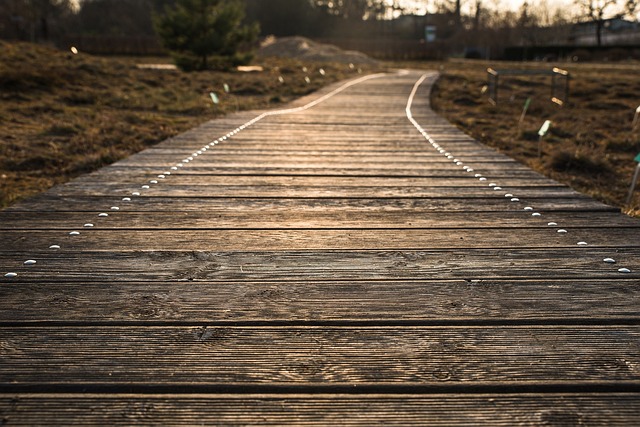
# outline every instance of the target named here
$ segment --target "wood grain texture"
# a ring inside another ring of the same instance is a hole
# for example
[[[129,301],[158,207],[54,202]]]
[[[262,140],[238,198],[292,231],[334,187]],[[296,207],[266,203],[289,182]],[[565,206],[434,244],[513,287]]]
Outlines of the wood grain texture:
[[[74,425],[102,426],[107,425],[177,425],[192,426],[197,424],[235,426],[259,425],[294,426],[324,426],[328,425],[361,426],[381,425],[388,426],[440,426],[463,425],[486,426],[593,426],[630,425],[640,410],[640,401],[636,394],[624,393],[568,393],[556,394],[542,395],[532,394],[512,394],[452,395],[448,394],[420,395],[308,395],[294,394],[272,395],[138,395],[134,394],[116,395],[85,394],[81,395],[0,395],[0,412],[6,425],[38,425],[46,418],[49,425],[69,426]]]
[[[320,385],[379,384],[381,389],[392,384],[429,386],[444,383],[461,386],[475,382],[487,386],[505,386],[514,385],[595,383],[614,386],[625,382],[640,389],[640,326],[601,326],[450,327],[260,327],[210,327],[204,325],[200,327],[44,327],[0,328],[0,340],[3,350],[3,362],[0,366],[0,384],[4,387],[37,384],[101,384],[124,386],[144,383],[181,387],[188,391],[190,386],[226,384],[269,385]]]
[[[38,282],[7,284],[0,288],[0,324],[22,324],[68,322],[81,325],[86,322],[99,323],[104,327],[113,322],[156,324],[167,322],[181,324],[206,323],[232,324],[239,322],[269,324],[275,322],[297,324],[325,322],[388,324],[407,322],[417,324],[502,324],[507,318],[509,324],[598,324],[640,322],[640,291],[637,278],[623,279],[616,277],[597,279],[539,279],[431,280],[258,282],[232,281],[213,282],[172,280],[157,282],[76,282],[77,286],[44,279]]]
[[[420,72],[389,74],[360,82],[308,109],[265,116],[237,134],[230,134],[264,112],[243,112],[212,121],[101,170],[55,188],[0,213],[0,416],[6,425],[258,425],[636,425],[640,409],[640,222],[555,182],[480,144],[433,113],[428,103],[435,72],[418,88],[411,110],[416,121],[438,145],[434,148],[406,116],[407,101]],[[290,104],[300,107],[334,91],[340,83]]]

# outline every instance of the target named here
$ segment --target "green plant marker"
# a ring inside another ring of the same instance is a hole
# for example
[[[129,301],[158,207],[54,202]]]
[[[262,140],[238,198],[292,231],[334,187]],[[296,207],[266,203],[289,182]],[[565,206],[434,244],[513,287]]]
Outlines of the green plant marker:
[[[228,84],[225,83],[223,86],[225,93],[229,93],[230,92],[230,88]]]
[[[211,92],[210,95],[211,98],[213,103],[216,105],[220,104],[219,103],[219,99],[217,95],[213,92]]]
[[[540,137],[544,137],[548,131],[551,125],[551,121],[550,120],[546,120],[540,129],[538,133],[538,134]]]
[[[523,122],[529,107],[532,101],[532,97],[528,97],[525,102],[522,113],[519,120],[519,127],[521,126]]]
[[[544,136],[545,136],[549,129],[551,125],[551,121],[550,120],[546,120],[540,129],[538,133],[539,137],[538,146],[538,158],[541,158],[542,154],[542,141]]]
[[[640,163],[640,154],[639,154],[635,157],[634,161],[635,159],[635,161]]]

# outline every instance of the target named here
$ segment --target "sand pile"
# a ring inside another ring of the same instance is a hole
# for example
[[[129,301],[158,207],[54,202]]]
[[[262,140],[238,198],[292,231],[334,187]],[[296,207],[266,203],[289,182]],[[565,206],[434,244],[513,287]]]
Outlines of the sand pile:
[[[286,37],[282,38],[268,37],[262,44],[256,55],[264,57],[277,57],[294,58],[311,61],[320,62],[332,62],[362,64],[376,64],[375,60],[360,52],[354,51],[345,51],[335,46],[326,44],[317,43],[309,39],[295,36],[297,37]]]

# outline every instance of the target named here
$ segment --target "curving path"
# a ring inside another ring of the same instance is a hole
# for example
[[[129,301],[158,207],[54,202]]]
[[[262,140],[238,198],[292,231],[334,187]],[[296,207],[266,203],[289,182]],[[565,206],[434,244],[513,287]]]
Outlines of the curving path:
[[[56,188],[0,213],[0,411],[4,424],[89,425],[173,424],[276,425],[633,425],[640,411],[640,223],[540,175],[468,137],[431,111],[427,97],[436,73],[403,72],[369,76],[333,86],[278,111],[242,113],[215,120],[97,172]]]

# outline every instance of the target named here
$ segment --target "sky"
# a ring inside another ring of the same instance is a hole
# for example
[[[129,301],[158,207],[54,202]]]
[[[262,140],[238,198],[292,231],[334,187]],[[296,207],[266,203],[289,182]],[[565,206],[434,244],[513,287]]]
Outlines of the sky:
[[[526,0],[484,0],[483,3],[486,7],[514,10],[519,10],[524,2]],[[424,4],[433,4],[434,0],[400,0],[404,7],[414,7],[418,9],[418,13],[421,14],[425,12]],[[572,0],[554,0],[547,3],[552,4],[554,7],[567,6],[567,5],[572,6],[573,4]],[[536,0],[528,0],[528,3],[532,5],[540,2]],[[465,3],[475,3],[475,1],[463,1],[463,8]]]

